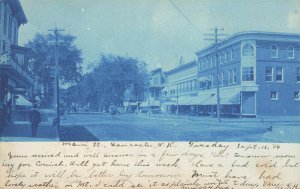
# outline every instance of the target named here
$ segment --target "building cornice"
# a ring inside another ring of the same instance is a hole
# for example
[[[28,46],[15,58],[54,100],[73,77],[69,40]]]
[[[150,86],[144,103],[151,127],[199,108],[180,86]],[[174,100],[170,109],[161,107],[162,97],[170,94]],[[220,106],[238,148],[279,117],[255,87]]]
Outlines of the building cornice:
[[[300,34],[294,33],[288,33],[272,32],[252,31],[248,31],[244,32],[239,32],[225,38],[218,44],[219,49],[221,49],[227,47],[245,40],[258,40],[271,41],[275,41],[280,42],[278,41],[287,42],[300,42]],[[204,48],[200,50],[195,52],[196,55],[205,55],[210,53],[215,50],[214,49],[214,45],[210,45],[210,46]]]
[[[19,1],[20,0],[4,0],[4,2],[6,2],[10,7],[12,11],[13,15],[17,20],[19,25],[24,24],[26,24],[28,22],[23,9]]]
[[[195,67],[197,66],[197,62],[195,61],[191,61],[191,62],[184,64],[181,65],[168,71],[166,71],[166,75],[168,75],[176,73],[185,69],[192,68],[190,67]]]

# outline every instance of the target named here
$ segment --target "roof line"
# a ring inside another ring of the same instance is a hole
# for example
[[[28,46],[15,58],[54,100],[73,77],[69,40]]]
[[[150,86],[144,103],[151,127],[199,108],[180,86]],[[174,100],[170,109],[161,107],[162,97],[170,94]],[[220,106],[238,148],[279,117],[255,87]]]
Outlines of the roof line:
[[[222,40],[222,41],[217,44],[223,44],[232,39],[238,37],[242,35],[252,34],[267,35],[272,35],[291,36],[300,37],[300,33],[291,33],[277,32],[273,32],[257,31],[241,31],[243,32],[238,32],[231,35],[223,39]],[[215,45],[213,44],[210,45],[195,52],[195,54],[197,54],[208,49],[209,49]]]

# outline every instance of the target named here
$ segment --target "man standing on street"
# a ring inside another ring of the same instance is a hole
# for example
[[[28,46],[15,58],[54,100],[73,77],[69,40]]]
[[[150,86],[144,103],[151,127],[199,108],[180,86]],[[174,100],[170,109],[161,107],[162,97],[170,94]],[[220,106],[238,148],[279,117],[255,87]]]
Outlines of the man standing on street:
[[[36,137],[38,125],[41,121],[41,117],[40,113],[37,109],[37,105],[35,103],[33,106],[33,110],[30,111],[29,115],[29,119],[31,123],[32,131],[32,137]]]

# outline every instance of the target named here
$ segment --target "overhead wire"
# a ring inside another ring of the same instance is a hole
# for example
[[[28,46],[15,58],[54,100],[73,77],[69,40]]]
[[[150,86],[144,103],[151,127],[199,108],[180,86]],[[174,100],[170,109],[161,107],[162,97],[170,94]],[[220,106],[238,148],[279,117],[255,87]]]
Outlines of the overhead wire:
[[[172,0],[169,0],[169,1],[181,15],[185,18],[187,22],[193,26],[198,32],[202,33],[200,29],[197,27],[196,26],[183,12]]]

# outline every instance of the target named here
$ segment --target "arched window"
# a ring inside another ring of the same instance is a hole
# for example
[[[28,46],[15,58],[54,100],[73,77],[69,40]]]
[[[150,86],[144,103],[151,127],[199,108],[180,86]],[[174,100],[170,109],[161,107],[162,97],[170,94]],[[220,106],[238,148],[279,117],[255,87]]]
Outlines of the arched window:
[[[294,47],[292,46],[288,46],[287,52],[288,58],[289,59],[294,59]]]
[[[246,43],[248,44],[243,45],[242,51],[242,55],[245,56],[254,56],[254,46],[252,44]]]
[[[278,47],[276,45],[272,45],[271,48],[271,57],[273,58],[277,58],[278,56]]]

